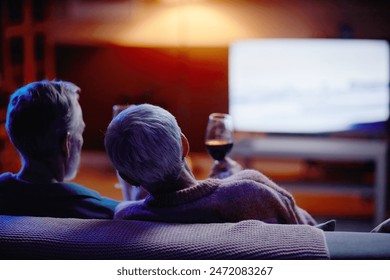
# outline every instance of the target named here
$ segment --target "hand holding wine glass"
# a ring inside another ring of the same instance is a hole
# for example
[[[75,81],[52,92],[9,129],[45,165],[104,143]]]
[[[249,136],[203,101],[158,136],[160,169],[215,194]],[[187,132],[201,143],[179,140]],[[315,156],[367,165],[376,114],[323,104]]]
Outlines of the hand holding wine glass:
[[[214,177],[222,179],[227,177],[231,175],[236,171],[241,169],[238,163],[225,156],[232,150],[233,144],[233,121],[231,116],[227,114],[219,113],[212,113],[209,117],[206,134],[205,144],[208,152],[213,158],[215,160],[210,177]]]

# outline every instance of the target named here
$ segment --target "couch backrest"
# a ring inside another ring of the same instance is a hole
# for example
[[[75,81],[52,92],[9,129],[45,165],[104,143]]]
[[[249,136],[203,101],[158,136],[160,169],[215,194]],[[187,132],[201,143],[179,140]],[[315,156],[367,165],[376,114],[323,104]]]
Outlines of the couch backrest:
[[[92,220],[14,216],[0,216],[0,258],[5,259],[328,259],[329,255],[323,232],[311,226],[303,225],[273,225],[251,220],[234,223],[212,224],[175,224],[135,221]]]

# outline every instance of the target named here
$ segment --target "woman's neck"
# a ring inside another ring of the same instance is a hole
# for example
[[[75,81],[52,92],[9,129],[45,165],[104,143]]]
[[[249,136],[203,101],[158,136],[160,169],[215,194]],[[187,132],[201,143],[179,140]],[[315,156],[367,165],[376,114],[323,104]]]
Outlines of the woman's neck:
[[[181,171],[177,177],[168,180],[152,186],[152,189],[158,191],[150,192],[153,196],[153,194],[157,195],[165,193],[173,192],[181,190],[195,186],[197,183],[197,181],[193,174],[186,163],[185,163]]]

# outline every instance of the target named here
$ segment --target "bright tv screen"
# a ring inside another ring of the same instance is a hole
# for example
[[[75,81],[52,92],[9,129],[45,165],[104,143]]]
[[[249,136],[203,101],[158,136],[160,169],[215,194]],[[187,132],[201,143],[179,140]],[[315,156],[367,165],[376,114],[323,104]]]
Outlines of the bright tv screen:
[[[234,42],[229,49],[229,112],[233,118],[236,131],[304,134],[348,131],[364,127],[373,128],[380,124],[385,124],[389,116],[389,44],[383,40],[329,39],[259,39]]]

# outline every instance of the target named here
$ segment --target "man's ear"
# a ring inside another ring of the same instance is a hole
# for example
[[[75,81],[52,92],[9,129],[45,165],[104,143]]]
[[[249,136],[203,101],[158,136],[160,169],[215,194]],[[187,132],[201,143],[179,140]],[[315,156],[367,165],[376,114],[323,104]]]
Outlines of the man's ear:
[[[182,133],[181,132],[181,137],[182,147],[183,151],[182,156],[185,157],[189,154],[190,148],[189,142],[185,135]]]
[[[140,183],[138,183],[132,180],[124,174],[118,171],[117,170],[118,175],[125,181],[131,185],[136,186],[140,186]]]
[[[70,153],[70,132],[67,132],[62,139],[62,151],[67,159],[68,157],[69,159]]]

